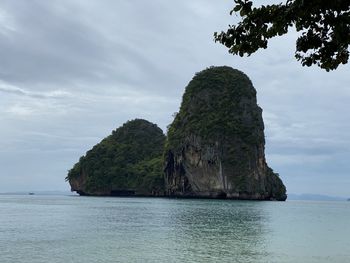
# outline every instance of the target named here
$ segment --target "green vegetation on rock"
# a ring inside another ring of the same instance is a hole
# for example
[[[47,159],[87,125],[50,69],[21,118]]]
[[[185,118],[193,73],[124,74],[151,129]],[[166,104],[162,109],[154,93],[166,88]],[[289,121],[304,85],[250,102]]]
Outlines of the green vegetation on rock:
[[[223,67],[212,67],[197,73],[186,88],[179,113],[175,117],[173,122],[168,129],[168,138],[166,147],[174,150],[180,150],[186,138],[194,133],[201,138],[202,142],[214,144],[216,141],[225,139],[236,135],[249,144],[253,144],[264,143],[263,131],[264,127],[261,116],[262,109],[256,105],[256,91],[253,87],[248,77],[240,71],[225,66]],[[250,111],[251,105],[255,111]]]
[[[186,88],[180,109],[176,115],[172,124],[168,126],[168,135],[165,148],[166,166],[165,170],[168,195],[173,196],[220,197],[243,199],[263,199],[284,200],[286,196],[286,190],[281,180],[266,164],[264,152],[265,143],[262,110],[257,104],[256,91],[248,77],[240,71],[224,66],[222,67],[211,67],[196,74]]]
[[[112,132],[112,134],[104,139],[90,150],[74,166],[68,173],[66,180],[70,182],[72,190],[84,195],[164,195],[164,190],[163,161],[162,156],[165,137],[161,129],[154,124],[144,120],[136,119],[126,123],[121,127]]]
[[[86,153],[69,171],[67,178],[73,190],[82,195],[103,195],[170,196],[270,200],[286,200],[286,190],[281,180],[266,163],[264,152],[265,143],[262,110],[257,104],[256,91],[248,77],[240,71],[226,66],[222,67],[211,67],[195,75],[186,88],[181,106],[172,124],[168,126],[167,140],[161,129],[147,121],[139,119],[127,122]]]

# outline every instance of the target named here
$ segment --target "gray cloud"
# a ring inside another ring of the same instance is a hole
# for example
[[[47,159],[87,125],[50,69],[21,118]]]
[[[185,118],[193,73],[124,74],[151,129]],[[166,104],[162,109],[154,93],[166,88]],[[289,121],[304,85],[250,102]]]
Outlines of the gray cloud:
[[[238,17],[227,15],[234,2],[216,2],[208,0],[178,1],[170,4],[162,0],[140,1],[125,1],[45,0],[19,1],[5,0],[0,2],[0,125],[0,164],[2,168],[0,176],[0,191],[61,189],[69,189],[64,180],[67,170],[91,147],[127,120],[141,117],[157,123],[164,131],[172,119],[172,113],[178,110],[184,88],[195,73],[211,65],[227,65],[244,71],[251,79],[258,92],[258,103],[264,110],[267,158],[270,166],[280,173],[290,192],[298,193],[302,192],[349,195],[348,163],[347,158],[350,154],[350,125],[348,121],[350,98],[348,65],[342,66],[336,71],[327,73],[316,68],[303,68],[294,58],[296,32],[269,42],[269,48],[247,58],[233,57],[227,53],[227,49],[213,42],[213,32],[223,30]]]
[[[43,99],[47,98],[52,99],[56,98],[56,99],[60,98],[69,97],[71,94],[69,92],[62,90],[57,90],[41,92],[36,92],[30,91],[17,87],[3,83],[0,83],[0,92],[1,92],[18,95],[23,96],[27,96],[29,97]]]
[[[152,64],[129,45],[120,41],[109,41],[103,33],[97,29],[90,26],[79,19],[79,14],[73,14],[68,5],[62,8],[58,2],[53,1],[49,3],[44,1],[22,2],[5,1],[7,13],[11,13],[15,22],[14,29],[11,35],[2,35],[0,41],[0,54],[2,61],[0,68],[0,77],[5,81],[28,85],[48,83],[65,84],[79,82],[102,82],[117,79],[119,83],[133,83],[138,82],[128,74],[126,70],[133,71],[134,67],[152,68]]]

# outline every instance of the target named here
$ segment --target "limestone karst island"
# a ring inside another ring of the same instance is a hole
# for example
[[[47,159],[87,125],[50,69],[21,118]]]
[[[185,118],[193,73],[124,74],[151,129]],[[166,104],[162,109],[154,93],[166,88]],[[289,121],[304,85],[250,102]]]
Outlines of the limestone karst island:
[[[248,77],[241,71],[224,66],[208,68],[196,74],[186,88],[179,111],[170,125],[166,137],[157,125],[141,119],[130,120],[87,152],[73,167],[66,178],[69,182],[72,190],[82,195],[111,196],[158,196],[204,198],[218,198],[260,200],[276,200],[283,201],[287,198],[285,186],[277,174],[267,165],[264,152],[265,144],[262,110],[257,104],[256,91]]]

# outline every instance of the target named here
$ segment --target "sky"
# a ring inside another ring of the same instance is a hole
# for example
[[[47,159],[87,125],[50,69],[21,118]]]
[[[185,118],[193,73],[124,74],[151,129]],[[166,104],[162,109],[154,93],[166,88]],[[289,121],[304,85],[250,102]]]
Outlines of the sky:
[[[350,197],[350,86],[350,65],[342,65],[336,71],[328,72],[316,67],[303,67],[294,59],[295,43],[298,33],[292,31],[287,35],[271,40],[268,49],[259,51],[249,57],[242,58],[230,55],[225,47],[213,41],[213,33],[224,29],[240,20],[237,15],[229,16],[234,1],[190,0],[165,1],[161,0],[36,0],[28,1],[1,0],[0,8],[0,192],[58,190],[69,190],[69,184],[65,180],[67,172],[87,150],[129,119],[144,118],[159,125],[164,131],[173,118],[173,113],[178,111],[184,89],[195,73],[213,65],[218,66],[227,65],[245,72],[252,81],[257,91],[258,104],[262,107],[265,129],[267,162],[280,176],[286,185],[288,193],[310,193]]]

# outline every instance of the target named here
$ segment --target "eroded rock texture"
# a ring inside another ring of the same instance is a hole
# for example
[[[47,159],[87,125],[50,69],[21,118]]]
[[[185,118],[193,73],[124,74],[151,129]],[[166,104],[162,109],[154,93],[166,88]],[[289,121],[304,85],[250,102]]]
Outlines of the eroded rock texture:
[[[257,104],[256,91],[248,77],[243,73],[229,67],[211,67],[195,75],[186,88],[180,109],[173,122],[169,127],[165,153],[165,179],[167,195],[172,196],[244,199],[265,200],[286,200],[286,189],[278,175],[267,165],[264,152],[265,144],[262,110]]]

